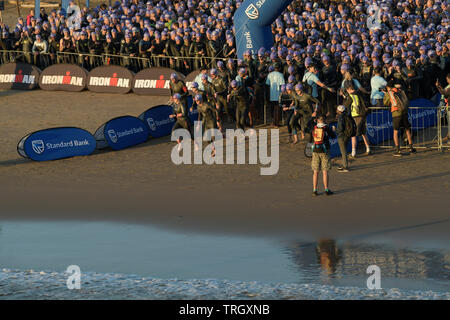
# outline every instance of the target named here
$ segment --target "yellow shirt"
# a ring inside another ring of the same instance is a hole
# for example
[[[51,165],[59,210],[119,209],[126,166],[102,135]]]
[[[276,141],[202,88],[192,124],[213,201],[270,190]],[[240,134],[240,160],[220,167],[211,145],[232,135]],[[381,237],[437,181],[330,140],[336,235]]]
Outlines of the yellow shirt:
[[[352,101],[351,109],[351,113],[352,117],[356,117],[360,116],[359,112],[360,110],[360,103],[358,95],[352,94],[350,94],[350,96],[353,102]]]

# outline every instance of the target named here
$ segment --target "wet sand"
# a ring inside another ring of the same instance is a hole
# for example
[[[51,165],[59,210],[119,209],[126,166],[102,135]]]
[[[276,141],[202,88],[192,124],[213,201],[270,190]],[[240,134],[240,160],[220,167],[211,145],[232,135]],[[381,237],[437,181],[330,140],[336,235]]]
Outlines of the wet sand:
[[[260,165],[173,165],[170,156],[173,145],[168,138],[155,139],[137,147],[117,152],[100,152],[88,157],[80,157],[49,162],[35,162],[21,158],[16,151],[17,142],[25,135],[36,130],[60,126],[77,126],[93,132],[108,119],[127,114],[137,116],[151,106],[166,102],[168,97],[153,97],[130,94],[124,95],[98,94],[85,91],[81,93],[30,91],[0,91],[0,177],[2,185],[0,219],[124,221],[141,224],[146,223],[188,231],[204,231],[218,234],[225,233],[295,236],[316,239],[320,237],[347,238],[374,235],[407,234],[407,238],[442,242],[450,244],[449,224],[450,154],[427,150],[399,159],[384,150],[375,150],[375,156],[361,157],[351,162],[351,173],[336,173],[336,166],[331,173],[331,189],[337,193],[329,198],[322,194],[316,198],[311,197],[311,177],[310,160],[303,156],[304,143],[293,146],[286,144],[286,129],[280,131],[280,170],[276,176],[259,176]]]

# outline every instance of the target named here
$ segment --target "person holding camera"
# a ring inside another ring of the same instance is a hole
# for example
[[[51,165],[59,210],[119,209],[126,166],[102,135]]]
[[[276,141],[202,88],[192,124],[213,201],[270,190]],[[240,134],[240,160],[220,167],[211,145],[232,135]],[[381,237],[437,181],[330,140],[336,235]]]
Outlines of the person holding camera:
[[[390,106],[392,115],[393,131],[393,137],[395,146],[395,150],[393,155],[398,157],[403,155],[400,150],[398,133],[400,128],[404,128],[406,132],[408,143],[408,147],[411,153],[416,153],[416,149],[413,148],[412,141],[411,125],[408,118],[408,112],[409,100],[406,95],[401,85],[398,81],[392,80],[386,85],[386,93],[384,99],[384,105]]]

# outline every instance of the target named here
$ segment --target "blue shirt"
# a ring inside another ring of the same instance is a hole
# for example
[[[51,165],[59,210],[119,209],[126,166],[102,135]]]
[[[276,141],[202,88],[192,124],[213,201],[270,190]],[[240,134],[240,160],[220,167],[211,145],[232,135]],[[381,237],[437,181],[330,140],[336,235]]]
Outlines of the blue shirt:
[[[320,81],[316,74],[315,74],[311,72],[306,72],[302,80],[302,82],[306,82],[312,89],[311,97],[317,98],[318,96],[318,87],[317,82],[319,82]]]
[[[272,71],[274,72],[269,73],[267,77],[266,84],[270,86],[270,101],[277,101],[279,100],[280,92],[280,87],[285,84],[285,80],[283,74],[277,71]]]
[[[376,75],[371,78],[371,94],[370,99],[373,100],[378,99],[382,99],[384,98],[384,94],[380,89],[386,86],[387,82],[386,81],[383,77]],[[374,101],[371,102],[374,104]]]

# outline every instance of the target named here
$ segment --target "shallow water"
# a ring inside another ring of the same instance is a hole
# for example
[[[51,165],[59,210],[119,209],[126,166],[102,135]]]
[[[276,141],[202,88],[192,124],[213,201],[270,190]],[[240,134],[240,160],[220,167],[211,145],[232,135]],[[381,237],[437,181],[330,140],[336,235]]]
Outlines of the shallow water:
[[[185,233],[163,230],[148,226],[93,222],[9,222],[0,222],[0,298],[40,298],[44,297],[65,298],[156,298],[160,299],[210,297],[225,298],[365,298],[450,298],[450,251],[437,245],[424,247],[403,247],[377,241],[354,242],[326,239],[310,242],[295,240]],[[82,271],[83,288],[76,297],[64,286],[68,275],[63,273],[69,265],[78,265]],[[384,290],[375,292],[366,289],[367,271],[369,265],[378,265],[381,270],[381,286]],[[389,291],[397,287],[400,291]]]

